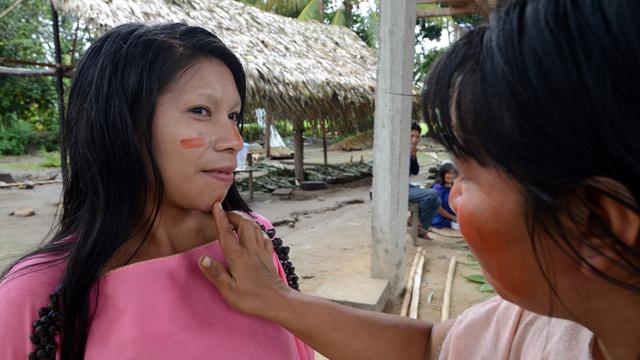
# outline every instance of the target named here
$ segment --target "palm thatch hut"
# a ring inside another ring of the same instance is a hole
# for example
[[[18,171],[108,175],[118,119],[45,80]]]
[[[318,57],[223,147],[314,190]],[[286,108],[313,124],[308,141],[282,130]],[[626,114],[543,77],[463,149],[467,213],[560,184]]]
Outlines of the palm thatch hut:
[[[146,23],[179,22],[201,26],[215,32],[241,60],[247,73],[247,110],[258,107],[264,107],[271,113],[281,114],[294,121],[294,128],[297,132],[296,161],[297,174],[302,174],[302,123],[303,119],[318,120],[329,118],[337,122],[351,122],[372,117],[376,82],[376,53],[362,41],[349,29],[312,22],[303,22],[262,11],[233,0],[53,0],[54,4],[58,9],[83,19],[99,33],[126,22],[142,22]]]

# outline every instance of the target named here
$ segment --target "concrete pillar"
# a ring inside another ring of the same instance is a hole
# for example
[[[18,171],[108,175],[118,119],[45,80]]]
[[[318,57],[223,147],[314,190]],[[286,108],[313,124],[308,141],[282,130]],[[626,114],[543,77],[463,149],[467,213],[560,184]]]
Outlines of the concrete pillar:
[[[395,0],[380,0],[380,19],[379,52],[375,111],[374,144],[372,239],[371,276],[375,278],[385,278],[390,280],[392,287],[397,287],[402,275],[400,271],[405,253],[405,239],[408,199],[408,193],[410,145],[411,104],[412,78],[413,74],[416,9],[416,0],[399,1]]]

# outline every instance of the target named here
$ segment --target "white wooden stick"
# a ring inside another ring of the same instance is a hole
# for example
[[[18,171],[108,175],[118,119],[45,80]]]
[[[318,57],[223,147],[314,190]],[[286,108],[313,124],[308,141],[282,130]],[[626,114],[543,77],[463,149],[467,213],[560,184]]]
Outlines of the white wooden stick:
[[[449,319],[451,299],[452,287],[456,264],[456,256],[452,257],[450,262],[448,271],[445,285],[445,289],[443,299],[443,303],[441,315],[441,321],[445,321]]]
[[[411,298],[413,284],[415,272],[418,262],[419,258],[423,251],[421,246],[416,252],[412,264],[410,271],[407,277],[407,282],[405,287],[405,291],[401,308],[400,316],[407,316],[410,302]]]
[[[410,305],[409,316],[410,318],[417,319],[418,315],[418,307],[420,298],[421,282],[422,275],[425,258],[424,254],[421,254],[415,273],[415,277],[413,285],[412,294]]]

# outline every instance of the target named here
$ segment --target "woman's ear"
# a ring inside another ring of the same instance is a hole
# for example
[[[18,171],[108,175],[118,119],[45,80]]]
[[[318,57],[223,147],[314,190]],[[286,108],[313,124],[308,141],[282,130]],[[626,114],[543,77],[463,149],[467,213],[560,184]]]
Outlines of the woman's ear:
[[[630,248],[636,249],[640,248],[640,218],[637,203],[626,187],[619,182],[608,178],[594,178],[592,184],[598,184],[591,189],[595,190],[589,198],[591,212],[584,235],[587,241],[581,243],[578,248],[580,254],[587,262],[600,271],[607,273],[611,273],[625,249]],[[592,273],[590,269],[584,268],[587,272]],[[610,235],[616,236],[617,240],[611,237]]]

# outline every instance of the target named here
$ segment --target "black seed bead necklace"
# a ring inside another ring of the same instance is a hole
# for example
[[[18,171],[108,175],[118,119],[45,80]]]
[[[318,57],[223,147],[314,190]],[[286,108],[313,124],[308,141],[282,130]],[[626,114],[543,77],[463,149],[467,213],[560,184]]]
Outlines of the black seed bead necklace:
[[[32,324],[33,331],[30,338],[34,348],[32,352],[27,355],[29,360],[43,359],[54,360],[56,355],[57,347],[55,338],[60,332],[60,323],[61,317],[59,305],[59,301],[60,286],[49,296],[50,303],[46,306],[38,310],[39,319]]]
[[[39,319],[32,324],[33,331],[30,337],[30,339],[34,347],[33,351],[28,355],[28,360],[55,360],[56,351],[58,346],[55,338],[60,332],[61,315],[59,306],[60,300],[60,286],[49,296],[50,303],[38,310]],[[289,255],[290,248],[284,245],[282,239],[275,237],[276,233],[275,228],[266,229],[264,225],[259,224],[261,228],[272,241],[273,247],[284,270],[288,285],[295,290],[299,291],[298,277],[295,273],[295,268],[289,259]]]
[[[288,284],[292,289],[299,291],[298,277],[295,273],[295,268],[289,259],[288,255],[290,250],[289,246],[284,246],[282,239],[275,237],[276,233],[275,228],[266,229],[264,225],[257,223],[260,227],[267,235],[271,239],[273,246],[274,250],[278,256],[281,265],[284,270]]]

